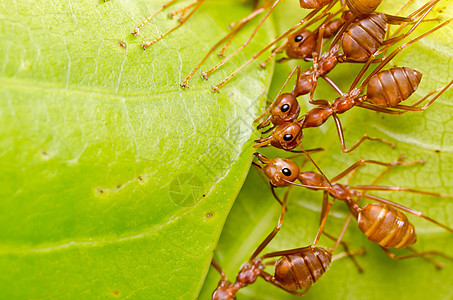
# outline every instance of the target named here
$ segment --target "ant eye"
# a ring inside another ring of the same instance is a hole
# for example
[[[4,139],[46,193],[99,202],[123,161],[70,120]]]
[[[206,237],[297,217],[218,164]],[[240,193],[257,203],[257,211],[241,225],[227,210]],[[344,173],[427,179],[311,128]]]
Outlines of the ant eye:
[[[301,42],[303,40],[303,36],[301,35],[299,35],[295,37],[295,42]]]
[[[293,139],[293,135],[291,134],[285,134],[283,137],[284,140],[287,141],[291,141]]]
[[[287,104],[285,104],[281,107],[281,111],[283,112],[287,112],[290,108],[291,107]]]
[[[291,172],[288,168],[284,168],[283,170],[282,168],[282,173],[286,176],[291,176],[292,173]]]

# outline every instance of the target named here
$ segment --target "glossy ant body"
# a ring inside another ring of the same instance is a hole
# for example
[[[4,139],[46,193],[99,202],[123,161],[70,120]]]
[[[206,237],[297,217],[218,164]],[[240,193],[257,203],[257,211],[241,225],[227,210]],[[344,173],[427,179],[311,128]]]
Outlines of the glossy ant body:
[[[389,70],[381,71],[384,66],[403,49],[414,43],[433,32],[450,23],[453,19],[449,19],[438,26],[399,47],[389,55],[367,76],[359,87],[355,87],[380,51],[375,52],[369,59],[355,79],[347,93],[343,93],[340,88],[336,86],[334,82],[327,77],[323,77],[337,92],[341,96],[331,103],[325,100],[309,101],[319,107],[314,108],[297,119],[298,103],[295,98],[298,93],[299,86],[305,87],[301,83],[301,78],[311,77],[306,74],[300,75],[299,68],[295,88],[291,94],[283,94],[270,106],[271,117],[260,125],[259,128],[266,126],[271,122],[276,126],[270,136],[257,140],[256,148],[269,145],[289,151],[297,147],[303,137],[302,130],[309,127],[319,127],[327,121],[331,115],[334,119],[343,152],[349,152],[355,149],[365,140],[379,140],[386,143],[392,144],[381,139],[369,137],[365,134],[355,145],[347,149],[344,140],[343,130],[337,114],[341,114],[356,106],[389,114],[402,114],[409,111],[422,111],[426,109],[444,92],[452,85],[452,81],[442,88],[431,92],[410,106],[403,105],[399,103],[406,99],[416,90],[421,79],[421,72],[407,68],[393,68]],[[423,107],[416,106],[435,94]],[[366,95],[360,95],[366,86],[367,90]],[[314,87],[310,84],[309,88]]]
[[[414,193],[439,197],[453,198],[453,196],[444,194],[398,187],[374,185],[382,176],[397,165],[413,165],[425,163],[423,161],[405,162],[401,159],[392,163],[387,163],[371,160],[361,160],[355,163],[329,181],[323,174],[312,172],[301,172],[297,164],[288,159],[269,159],[256,152],[256,155],[263,171],[269,179],[272,186],[281,187],[293,185],[307,188],[313,190],[323,190],[324,196],[321,220],[326,218],[331,205],[328,201],[328,196],[345,202],[353,215],[357,219],[360,230],[373,242],[378,243],[392,259],[401,259],[420,256],[426,258],[438,268],[442,268],[440,264],[430,259],[428,255],[440,255],[452,259],[437,251],[419,252],[409,247],[417,241],[414,227],[403,213],[405,212],[424,219],[443,228],[452,233],[453,229],[427,216],[420,212],[382,198],[369,194],[365,191],[389,191]],[[353,174],[361,167],[366,164],[384,165],[387,169],[370,185],[353,186],[349,185],[350,176],[346,184],[336,183],[349,174]],[[397,256],[389,251],[390,248],[407,248],[416,253],[408,255]],[[358,202],[364,198],[376,201],[378,203],[371,203],[361,207]],[[300,184],[294,181],[299,180]]]

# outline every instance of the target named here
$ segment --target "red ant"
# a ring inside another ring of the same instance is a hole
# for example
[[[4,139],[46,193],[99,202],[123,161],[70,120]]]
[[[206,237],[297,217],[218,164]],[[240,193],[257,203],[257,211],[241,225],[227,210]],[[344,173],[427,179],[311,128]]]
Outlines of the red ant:
[[[302,128],[319,127],[332,115],[334,119],[343,152],[349,152],[355,149],[365,140],[379,140],[390,145],[390,143],[381,139],[368,137],[366,134],[354,145],[348,150],[345,145],[343,131],[337,114],[341,114],[356,106],[380,112],[391,114],[402,114],[408,111],[422,111],[426,109],[444,92],[452,85],[452,81],[442,88],[432,91],[420,100],[409,106],[398,104],[403,100],[407,99],[416,89],[421,79],[421,75],[418,71],[407,68],[393,68],[389,70],[381,71],[384,66],[401,50],[451,22],[453,19],[449,19],[440,25],[404,44],[399,47],[389,55],[365,78],[360,87],[355,87],[379,51],[373,54],[355,79],[347,93],[343,93],[328,77],[323,78],[341,95],[331,104],[325,100],[310,101],[318,106],[294,121],[282,122],[277,126],[269,137],[259,139],[254,147],[266,146],[270,144],[280,149],[291,150],[298,146],[302,137]],[[294,95],[289,94],[288,105],[279,105],[283,113],[296,111],[298,109],[291,109],[291,104],[296,105],[297,100],[290,98]],[[429,102],[422,107],[417,106],[435,93],[437,93]],[[360,95],[367,86],[367,95]]]
[[[323,275],[330,265],[331,262],[342,257],[347,256],[351,257],[357,254],[363,254],[364,250],[350,252],[345,243],[341,241],[351,217],[346,222],[337,240],[324,232],[327,237],[336,240],[335,246],[330,249],[321,248],[316,246],[323,232],[325,221],[325,217],[322,221],[316,237],[314,243],[310,246],[288,250],[269,253],[259,257],[258,256],[276,235],[280,231],[283,221],[289,189],[284,198],[278,224],[253,253],[248,261],[242,265],[234,283],[232,283],[226,279],[226,275],[216,261],[212,259],[212,265],[221,275],[221,280],[219,281],[217,289],[213,292],[212,300],[231,300],[236,299],[236,293],[242,288],[255,282],[258,277],[262,278],[266,281],[294,295],[301,296],[308,292],[309,288]],[[345,253],[339,254],[333,257],[332,254],[340,243],[345,247]],[[266,266],[271,264],[275,264],[275,275],[271,275],[264,270]],[[276,261],[267,263],[263,262],[267,258],[281,257]],[[353,260],[361,273],[362,270],[355,260]],[[301,293],[297,290],[303,290]]]
[[[179,23],[158,37],[153,40],[149,42],[142,42],[142,48],[145,49],[150,46],[154,44],[169,34],[183,25],[200,7],[206,0],[195,0],[195,1],[184,7],[176,11],[172,12],[167,15],[172,18],[179,14],[181,14],[179,18]],[[132,34],[136,36],[140,35],[140,29],[145,25],[159,13],[179,0],[171,0],[164,4],[155,12],[139,25],[136,28],[132,33]]]
[[[314,66],[300,74],[300,67],[298,66],[293,70],[280,91],[277,97],[263,114],[254,121],[256,122],[260,121],[269,112],[269,117],[258,125],[258,129],[266,127],[271,123],[275,125],[279,125],[296,120],[299,115],[300,110],[300,106],[296,99],[298,96],[310,93],[310,103],[314,103],[312,99],[317,85],[317,79],[320,77],[326,78],[326,75],[335,67],[338,62],[353,61],[359,61],[365,58],[369,60],[372,55],[367,53],[375,53],[381,44],[387,43],[387,47],[380,51],[385,51],[390,45],[400,40],[410,34],[418,25],[435,5],[437,0],[430,5],[426,5],[415,12],[411,15],[418,16],[420,13],[424,13],[420,18],[408,32],[397,37],[397,31],[391,38],[385,41],[381,39],[378,45],[375,44],[372,49],[368,48],[360,48],[364,51],[354,51],[346,47],[342,54],[339,53],[339,45],[334,46],[321,56],[318,61],[317,54],[321,52],[322,43],[317,43],[317,49],[310,52],[315,54]],[[371,20],[376,19],[372,24],[381,20],[385,23],[382,18],[386,15],[380,14],[374,14],[360,20],[359,24],[363,23],[361,28],[369,28],[366,30],[361,30],[362,34],[352,34],[347,29],[343,36],[350,36],[355,35],[357,39],[365,41],[370,39],[370,32],[376,29],[368,24]],[[280,94],[296,71],[297,77],[292,93]],[[318,28],[320,37],[325,35],[323,34],[331,22],[323,24]],[[302,48],[306,50],[306,46],[301,48],[299,58],[304,58]],[[294,48],[293,44],[288,42],[289,47]],[[383,37],[386,31],[381,31]],[[313,47],[313,42],[307,43]],[[359,26],[353,23],[354,26]]]
[[[213,90],[217,91],[224,85],[242,69],[280,41],[281,40],[291,34],[301,26],[305,24],[309,20],[308,17],[313,18],[314,15],[308,15],[297,24],[282,34],[267,46],[265,47],[237,69],[226,78],[222,82],[215,86],[213,86]],[[416,15],[420,13],[418,9],[418,11],[412,14],[407,17],[401,17],[384,14],[381,15],[386,23],[395,24],[400,24],[404,22],[413,22]],[[344,30],[346,30],[352,22],[353,22],[358,18],[349,18],[347,22],[343,24],[342,29],[338,32],[337,37],[333,40],[336,42],[343,34]],[[328,12],[336,1],[334,1],[329,4],[316,20],[319,20],[324,17],[331,13]],[[204,76],[209,75],[213,71],[225,63],[228,58],[227,58],[209,71]],[[431,0],[420,9],[422,10],[426,9],[426,6],[432,6],[440,0]],[[361,14],[360,17],[371,14],[372,11],[364,15],[365,14]],[[382,2],[380,1],[376,2],[376,4]],[[317,10],[312,12],[318,12]],[[361,5],[356,6],[360,7]],[[360,0],[357,2],[361,2]],[[351,8],[350,6],[347,7]]]
[[[330,180],[323,175],[315,172],[300,172],[300,168],[293,161],[286,159],[269,159],[260,154],[256,153],[262,168],[273,187],[281,187],[293,185],[307,188],[313,190],[324,190],[324,195],[322,213],[322,221],[326,218],[331,205],[328,201],[328,196],[345,202],[353,215],[357,219],[360,230],[373,242],[377,243],[383,248],[387,255],[393,259],[402,259],[421,256],[434,264],[439,269],[441,265],[427,257],[429,254],[442,256],[451,259],[451,258],[437,251],[419,252],[409,247],[417,241],[414,227],[409,221],[403,212],[422,218],[453,233],[453,229],[415,210],[376,196],[368,194],[364,191],[400,191],[440,197],[453,198],[453,196],[444,194],[390,186],[376,186],[377,181],[391,169],[398,165],[410,165],[423,164],[423,161],[403,162],[403,157],[392,163],[387,163],[371,160],[360,160]],[[384,166],[388,168],[379,175],[371,185],[350,186],[349,182],[357,170],[365,164],[374,164]],[[390,248],[407,248],[415,253],[409,255],[397,256],[388,250]],[[363,198],[373,200],[379,203],[371,203],[362,207],[357,203]],[[336,183],[349,174],[351,174],[346,183],[342,184]],[[301,184],[293,182],[297,179]]]
[[[438,0],[432,0],[421,7],[407,17],[403,17],[393,16],[381,13],[376,13],[370,14],[361,18],[356,18],[351,11],[344,11],[340,19],[334,19],[330,21],[328,17],[324,23],[314,32],[307,30],[305,26],[297,32],[289,37],[287,41],[277,48],[273,50],[271,54],[260,66],[264,68],[267,63],[278,53],[282,52],[285,48],[288,58],[279,59],[277,62],[282,62],[293,58],[308,60],[313,58],[313,52],[317,55],[321,53],[322,43],[318,43],[321,37],[325,39],[336,36],[329,49],[330,55],[334,57],[341,62],[364,62],[383,45],[388,45],[387,48],[410,34],[425,17],[428,12],[437,4]],[[403,24],[393,35],[391,39],[388,38],[390,32],[387,29],[387,24]],[[406,33],[401,35],[397,35],[407,24],[415,21],[418,16],[421,16],[420,20]],[[339,47],[335,46],[340,39],[343,51],[342,55],[338,53]],[[344,9],[341,9],[334,14],[329,17],[332,18]],[[406,6],[404,5],[398,13]],[[387,39],[384,38],[387,32]],[[337,49],[332,50],[333,46]],[[328,70],[323,75],[327,74]]]

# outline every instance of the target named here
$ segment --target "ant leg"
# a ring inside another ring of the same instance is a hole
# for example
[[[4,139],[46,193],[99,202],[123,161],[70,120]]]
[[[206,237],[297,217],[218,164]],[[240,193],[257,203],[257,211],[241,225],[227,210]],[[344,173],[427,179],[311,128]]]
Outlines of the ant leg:
[[[325,202],[328,198],[328,192],[324,191],[324,196],[323,205],[322,209],[320,226],[318,230],[318,232],[312,245],[312,246],[316,246],[318,243],[324,230],[324,229],[328,214],[333,203],[333,201],[329,202],[327,202],[324,206],[324,200]]]
[[[366,85],[372,76],[378,72],[398,53],[404,48],[414,43],[420,39],[424,37],[446,25],[452,20],[450,19],[438,26],[430,30],[416,38],[400,46],[389,55],[385,57],[381,63],[368,75],[362,83],[359,89],[363,89]],[[356,86],[367,70],[378,54],[385,52],[392,45],[398,41],[398,40],[388,42],[384,42],[388,44],[382,48],[371,55],[367,62],[366,62],[350,87],[350,91]],[[432,8],[432,6],[412,27],[407,34],[411,33],[416,28],[426,15]]]
[[[250,258],[249,261],[253,261],[269,243],[275,236],[279,231],[280,230],[283,223],[283,220],[286,209],[286,204],[290,189],[289,187],[285,193],[281,211],[277,226],[274,229],[258,247],[253,253]]]
[[[353,216],[354,215],[350,214],[349,215],[344,225],[340,234],[337,239],[336,243],[333,249],[331,249],[331,252],[334,252],[337,248],[339,245],[350,222]]]
[[[272,261],[264,262],[263,264],[266,266],[270,266],[275,264],[277,261],[278,260],[274,260]]]
[[[330,103],[326,100],[313,100],[308,102],[311,104],[316,105],[324,107],[329,107],[330,105]]]
[[[423,12],[423,13],[419,19],[406,33],[398,35],[399,36],[394,36],[391,38],[387,39],[383,41],[383,45],[389,44],[393,44],[403,39],[412,33],[424,19],[429,12],[434,8],[434,5],[440,0],[435,0],[430,6],[423,8],[427,11],[420,11]],[[404,21],[406,22],[410,22],[414,21],[415,16],[406,20]],[[391,23],[393,16],[392,18],[388,18],[387,22]],[[405,27],[403,24],[401,27]]]
[[[260,67],[264,69],[269,62],[274,58],[276,54],[283,52],[287,44],[287,41],[283,43],[278,47],[271,51],[271,53],[265,61],[260,64]],[[289,60],[289,58],[282,58],[277,61],[278,63],[283,62],[287,60]]]
[[[407,111],[393,110],[389,109],[380,107],[366,103],[356,103],[356,106],[366,109],[378,112],[395,115],[400,115],[406,112]]]
[[[191,78],[195,73],[201,66],[218,47],[226,41],[235,36],[238,31],[251,20],[258,15],[264,11],[262,8],[255,11],[247,17],[241,20],[236,23],[234,28],[225,36],[212,47],[207,54],[201,61],[192,71],[181,85],[181,87],[188,87],[188,83]]]
[[[453,198],[453,195],[451,195],[440,193],[424,191],[400,187],[388,186],[382,186],[362,185],[364,186],[359,185],[357,186],[351,186],[350,188],[354,190],[358,190],[379,191],[386,191],[403,192],[407,192],[416,194],[420,194],[439,197],[446,198]]]
[[[256,144],[252,146],[254,147],[252,148],[259,148],[268,146],[271,142],[273,138],[272,136],[273,135],[269,136],[268,137],[255,140]]]
[[[439,226],[452,233],[453,233],[453,229],[429,217],[424,215],[423,213],[404,206],[385,199],[383,198],[368,194],[362,193],[361,192],[361,196],[369,199],[374,200],[379,202],[393,207],[413,215],[424,219],[434,224]],[[439,196],[442,197],[444,196]]]
[[[413,0],[407,0],[399,9],[395,14],[396,15],[398,15],[413,2],[415,1]]]
[[[237,33],[239,32],[237,31],[235,31],[229,38],[218,54],[219,57],[224,57],[226,49],[229,47]]]
[[[203,73],[202,76],[206,79],[209,75],[220,67],[233,57],[236,54],[248,45],[264,22],[275,8],[279,2],[284,0],[276,0],[272,6],[271,6],[266,14],[249,37],[244,44],[237,49],[226,58],[219,63],[208,71]],[[304,24],[314,16],[317,12],[321,10],[320,8],[314,10],[310,13],[295,26],[280,36],[267,46],[261,51],[260,51],[258,56],[268,49],[274,45],[293,31],[298,27]],[[326,13],[327,9],[323,14],[315,19],[320,19],[330,13]],[[224,83],[222,83],[212,88],[217,91]],[[327,6],[332,7],[336,0]],[[254,56],[253,60],[257,58],[257,56]],[[243,67],[241,66],[237,71]]]
[[[258,170],[258,174],[262,180],[263,180],[266,185],[271,191],[274,197],[280,205],[283,205],[283,203],[280,199],[276,193],[275,188],[269,181],[268,178],[263,175],[261,171],[262,171],[261,166],[254,162],[252,162],[252,165]]]
[[[362,249],[346,252],[340,253],[332,257],[332,261],[334,261],[345,257],[349,257],[352,259],[350,260],[356,261],[355,256],[356,255],[362,255],[366,253],[366,251],[364,248],[360,248]],[[361,269],[358,270],[359,273],[363,273],[364,272],[363,268],[362,268],[356,264],[356,267]]]
[[[328,179],[324,173],[320,168],[314,161],[309,154],[303,147],[299,141],[297,142],[299,146],[306,155],[307,157],[316,168],[320,174],[321,174],[324,179],[328,184],[331,189],[332,186],[330,180]]]
[[[403,17],[394,15],[389,15],[385,14],[387,23],[394,24],[400,24],[404,22],[408,23],[412,22],[419,16],[425,13],[430,11],[440,0],[431,0],[416,10],[408,16],[407,17]],[[408,6],[406,2],[403,6]]]
[[[409,165],[423,164],[424,162],[425,161],[404,162],[403,163],[402,159],[398,159],[396,162],[388,163],[372,160],[360,160],[355,163],[339,174],[330,180],[333,182],[335,182],[343,178],[350,173],[354,171],[355,171],[361,167],[366,164],[374,164],[384,166],[388,168],[392,168],[395,166],[400,165],[411,166]],[[381,178],[384,175],[380,175]],[[387,170],[384,172],[388,172]]]
[[[318,84],[317,82],[318,76],[319,78],[318,71],[319,67],[318,64],[319,58],[321,54],[322,50],[323,40],[323,35],[325,30],[326,24],[330,19],[333,15],[329,15],[319,28],[318,31],[317,43],[315,52],[312,53],[313,59],[313,69],[314,71],[312,75],[312,81],[313,83],[310,92],[309,104],[313,102],[314,93]]]
[[[194,2],[178,10],[168,13],[168,17],[170,18],[174,18],[175,15],[181,14],[179,20],[177,21],[181,22],[184,18],[184,17],[187,13],[191,7],[195,6],[197,3],[198,2]]]
[[[290,152],[295,153],[300,153],[305,154],[306,152],[309,153],[315,153],[319,152],[324,151],[324,148],[315,148],[311,149],[306,149],[304,153],[304,151],[295,150],[291,150]],[[302,155],[297,155],[293,156],[287,158],[290,159],[301,156]],[[301,167],[300,167],[301,169],[303,168]],[[306,162],[306,159],[305,160]]]
[[[406,247],[415,253],[411,254],[405,255],[400,255],[398,256],[393,253],[388,249],[381,247],[384,251],[391,259],[395,260],[399,260],[417,257],[421,257],[423,258],[434,265],[437,269],[441,269],[443,268],[443,264],[437,262],[428,256],[431,255],[437,255],[441,256],[450,260],[452,260],[452,258],[438,251],[433,251],[419,252],[414,249],[411,247]]]
[[[347,256],[351,259],[353,263],[356,267],[358,271],[358,273],[362,273],[365,271],[364,270],[358,262],[356,258],[355,257],[356,254],[360,254],[356,252],[350,250],[346,242],[340,241],[340,243],[344,249],[344,252],[334,256],[335,257],[331,260],[336,260],[341,258]],[[325,232],[323,232],[324,235],[330,239],[335,241],[338,239],[327,233]],[[363,252],[361,253],[365,253],[363,248],[362,250]]]
[[[217,85],[212,87],[214,91],[217,91],[224,85],[241,70],[260,56],[265,52],[276,44],[281,40],[306,23],[310,19],[314,17],[322,8],[318,8],[309,13],[308,15],[297,24],[292,27],[278,37],[272,42],[262,49],[246,62],[238,68],[221,82]],[[321,15],[322,16],[327,14],[328,9],[332,8],[332,4],[333,3],[329,4]],[[337,1],[333,1],[334,4]]]
[[[385,58],[367,77],[362,83],[359,89],[363,89],[368,83],[372,76],[376,74],[380,71],[381,71],[384,66],[400,52],[405,48],[415,43],[421,39],[434,32],[447,25],[452,21],[453,21],[453,18],[451,18],[446,21],[432,29],[407,42],[400,46]]]
[[[269,7],[270,3],[270,1],[265,4],[261,7],[259,8],[257,7],[258,1],[257,1],[254,6],[252,13],[248,16],[236,22],[231,23],[228,27],[233,30],[238,25],[242,24],[241,26],[242,28],[245,23],[247,23],[255,17],[263,12]],[[218,56],[223,57],[224,57],[226,49],[229,47],[237,33],[239,32],[239,30],[235,30],[235,31],[229,38],[226,43],[222,48]]]
[[[410,106],[399,105],[395,108],[403,109],[407,109],[403,113],[407,111],[423,111],[425,110],[442,94],[453,85],[453,80],[452,80],[444,87],[433,91],[424,96],[424,97]],[[416,107],[416,106],[424,101],[430,96],[434,94],[435,93],[437,93],[429,102],[422,107]]]
[[[321,211],[320,226],[322,223],[323,219],[322,215],[323,216],[325,215],[325,211],[327,207],[328,203],[328,192],[324,191],[323,195],[323,199]],[[303,169],[301,168],[300,168],[301,170]]]
[[[269,253],[266,254],[261,257],[263,259],[274,257],[289,255],[306,252],[311,250],[313,247],[312,245],[304,247],[303,247],[286,250],[273,252]]]
[[[432,20],[424,20],[427,14],[435,5],[438,1],[435,0],[434,3],[428,3],[417,10],[409,16],[409,20],[405,20],[404,24],[398,27],[396,31],[395,31],[390,38],[390,25],[388,26],[385,39],[383,45],[388,45],[379,52],[382,52],[385,59],[389,47],[402,39],[407,36],[412,32],[413,32],[420,22],[430,21]],[[421,14],[426,9],[427,9],[426,13],[420,17],[420,19],[416,23],[409,31],[402,35],[398,36],[398,35],[408,24],[413,22],[417,16]],[[387,23],[389,24],[401,24],[401,20],[395,19],[395,16],[386,15]],[[397,15],[414,0],[409,0],[397,11],[396,15]]]
[[[259,276],[263,278],[264,280],[281,289],[293,295],[301,297],[302,296],[308,291],[309,287],[306,288],[301,292],[287,290],[286,288],[281,285],[281,283],[276,280],[275,277],[268,273],[264,271],[260,271],[260,272]]]
[[[226,280],[226,276],[224,272],[218,263],[216,262],[214,258],[211,260],[211,264],[217,271],[221,276],[221,281],[225,281]]]
[[[283,203],[278,196],[275,191],[275,187],[271,185],[271,190],[274,197],[280,204],[281,205],[283,206]]]
[[[366,140],[379,141],[388,145],[395,149],[396,145],[390,142],[380,138],[370,137],[365,133],[361,139],[354,145],[351,148],[347,149],[345,144],[343,131],[340,120],[336,114],[331,115],[334,117],[335,122],[341,145],[341,147],[344,153],[348,153],[352,151],[357,148],[360,144]]]
[[[138,26],[135,29],[132,33],[132,34],[136,36],[140,35],[139,30],[145,25],[153,18],[159,13],[169,6],[180,0],[171,0],[163,5],[143,22]]]
[[[271,124],[270,119],[268,120],[266,120],[261,123],[257,126],[257,129],[260,129],[264,128],[270,125]],[[276,126],[277,125],[272,124],[269,128],[262,132],[260,133],[263,135],[264,135],[272,131]],[[259,128],[258,127],[259,125]]]
[[[268,18],[270,14],[281,0],[276,0],[272,6],[269,9],[265,15],[261,20],[252,33],[243,45],[242,45],[232,53],[226,58],[219,63],[208,71],[209,72],[204,72],[202,75],[205,79],[213,72],[228,61],[232,57],[240,51],[247,46],[254,37],[259,29],[265,21]]]
[[[337,92],[340,96],[344,94],[343,93],[341,89],[333,82],[333,80],[326,76],[322,76],[323,79]]]
[[[143,42],[142,44],[142,48],[145,49],[150,46],[152,45],[169,34],[173,31],[180,27],[193,15],[206,0],[194,0],[196,1],[193,3],[197,3],[193,9],[191,10],[189,14],[182,19],[180,21],[177,25],[170,29],[166,32],[153,40],[149,42]]]
[[[428,93],[422,98],[413,104],[409,106],[403,105],[397,105],[391,108],[400,110],[393,110],[385,108],[381,108],[381,107],[366,103],[359,103],[355,105],[366,109],[375,111],[389,114],[400,115],[405,113],[409,111],[423,111],[427,109],[434,101],[448,89],[453,85],[453,81],[450,81],[447,85],[442,88],[437,89]],[[417,106],[435,93],[437,93],[429,102],[422,107],[417,107]]]
[[[279,97],[291,78],[293,77],[296,72],[297,72],[297,77],[296,81],[299,79],[300,75],[300,66],[296,66],[292,71],[288,77],[284,84],[280,90],[277,96],[272,102],[267,110],[260,116],[256,119],[255,118],[254,123],[259,122],[265,115],[269,113],[277,101]],[[258,128],[261,128],[265,126],[260,126],[270,119],[270,115],[268,118],[259,125],[258,124]]]

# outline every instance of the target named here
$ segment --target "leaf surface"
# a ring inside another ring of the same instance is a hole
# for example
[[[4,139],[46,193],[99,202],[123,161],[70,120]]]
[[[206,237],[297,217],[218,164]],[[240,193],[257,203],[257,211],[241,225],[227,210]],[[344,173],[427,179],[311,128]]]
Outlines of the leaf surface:
[[[226,216],[246,176],[251,160],[251,141],[256,135],[250,125],[262,105],[272,69],[258,72],[252,68],[216,95],[211,90],[211,85],[220,81],[242,61],[269,42],[273,30],[270,22],[244,52],[205,82],[196,74],[188,90],[181,90],[179,85],[215,41],[228,32],[227,25],[251,12],[251,4],[226,1],[207,2],[184,26],[145,51],[140,48],[141,42],[150,40],[176,24],[162,13],[142,29],[140,37],[131,36],[133,29],[166,1],[63,1],[3,1],[0,5],[0,100],[0,266],[0,296],[5,299],[104,299],[108,298],[161,299],[194,299],[200,289]],[[238,47],[251,30],[239,34],[231,47]],[[211,66],[220,60],[214,55],[205,65]],[[182,1],[170,9],[175,10],[191,2]]]

